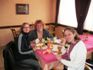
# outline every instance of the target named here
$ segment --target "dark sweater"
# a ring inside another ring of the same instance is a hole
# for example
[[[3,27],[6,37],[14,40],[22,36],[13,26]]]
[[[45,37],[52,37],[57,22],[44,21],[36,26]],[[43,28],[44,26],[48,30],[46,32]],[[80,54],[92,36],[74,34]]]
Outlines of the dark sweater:
[[[32,41],[38,38],[37,32],[38,31],[34,30],[30,32],[32,33],[29,34],[29,41]],[[43,33],[43,38],[47,39],[45,38],[49,37],[47,38],[53,38],[51,34],[46,30],[44,28]]]
[[[21,54],[19,51],[18,40],[21,34],[20,34],[18,38],[15,43],[16,43],[15,52],[14,50],[15,55],[15,59],[18,61],[28,59],[36,59],[37,60],[36,56],[35,56],[34,52],[29,53],[25,54]],[[28,39],[29,41],[28,37],[29,39],[29,34],[22,34],[21,43],[21,52],[25,52],[32,51],[34,50],[30,47],[29,48],[29,43]]]

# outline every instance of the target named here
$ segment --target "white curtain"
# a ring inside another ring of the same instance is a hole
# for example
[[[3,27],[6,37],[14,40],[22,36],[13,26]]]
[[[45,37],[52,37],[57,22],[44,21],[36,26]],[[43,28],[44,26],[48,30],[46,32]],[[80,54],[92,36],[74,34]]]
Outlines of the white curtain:
[[[58,17],[58,23],[60,23],[60,24],[74,27],[77,27],[77,23],[76,14],[75,4],[75,0],[60,0],[59,12]]]
[[[75,5],[75,0],[60,0],[60,3],[58,17],[58,23],[60,23],[60,24],[69,26],[73,27],[77,27],[78,22],[77,24],[76,12]],[[84,29],[91,31],[93,31],[93,0],[91,0],[90,7],[89,5],[89,10],[84,23]]]
[[[93,0],[91,0],[91,1],[88,13],[85,20],[84,25],[84,29],[91,31],[93,31]]]

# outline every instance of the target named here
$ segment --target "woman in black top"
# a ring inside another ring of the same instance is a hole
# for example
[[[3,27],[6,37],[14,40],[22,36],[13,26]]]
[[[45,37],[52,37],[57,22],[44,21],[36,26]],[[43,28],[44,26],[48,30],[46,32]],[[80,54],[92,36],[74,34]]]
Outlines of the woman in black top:
[[[19,35],[17,42],[18,47],[17,50],[19,52],[16,52],[16,56],[15,57],[19,64],[21,64],[21,63],[28,66],[32,66],[31,70],[41,70],[41,67],[40,67],[36,57],[34,53],[32,48],[30,47],[29,46],[29,34],[31,30],[30,29],[30,24],[26,23],[23,23],[22,27],[21,28],[21,33]]]

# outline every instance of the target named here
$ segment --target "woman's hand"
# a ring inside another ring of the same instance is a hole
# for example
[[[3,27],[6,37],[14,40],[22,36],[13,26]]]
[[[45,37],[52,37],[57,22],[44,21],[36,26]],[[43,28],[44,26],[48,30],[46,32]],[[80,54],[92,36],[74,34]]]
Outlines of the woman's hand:
[[[66,42],[67,41],[63,38],[60,40],[62,40],[61,45],[64,46]]]
[[[62,59],[60,55],[55,55],[58,61],[59,60],[60,61]]]
[[[35,46],[35,42],[33,41],[30,42],[30,47],[34,48]]]

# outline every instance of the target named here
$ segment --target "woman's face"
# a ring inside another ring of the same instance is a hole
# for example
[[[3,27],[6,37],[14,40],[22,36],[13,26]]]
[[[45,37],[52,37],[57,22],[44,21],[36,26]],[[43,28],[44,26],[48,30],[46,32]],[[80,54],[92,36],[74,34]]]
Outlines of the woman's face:
[[[36,26],[37,31],[41,32],[42,30],[43,32],[43,25],[40,23],[39,22]]]
[[[30,31],[30,26],[27,24],[25,24],[23,28],[23,32],[25,33],[29,33]]]
[[[64,36],[66,40],[68,43],[72,43],[74,40],[75,34],[73,34],[70,30],[66,30],[64,33]]]

